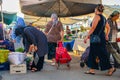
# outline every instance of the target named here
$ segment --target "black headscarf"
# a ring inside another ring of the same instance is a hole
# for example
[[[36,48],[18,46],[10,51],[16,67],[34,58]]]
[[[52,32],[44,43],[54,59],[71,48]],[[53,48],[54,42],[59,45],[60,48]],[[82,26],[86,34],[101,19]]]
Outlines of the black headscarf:
[[[25,33],[24,32],[25,27],[19,27],[15,29],[15,35],[17,36],[19,36]]]

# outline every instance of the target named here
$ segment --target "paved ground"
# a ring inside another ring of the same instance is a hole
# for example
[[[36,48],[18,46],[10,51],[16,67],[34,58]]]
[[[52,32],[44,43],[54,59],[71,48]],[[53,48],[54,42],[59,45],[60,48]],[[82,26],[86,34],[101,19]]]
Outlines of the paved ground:
[[[50,61],[49,63],[46,59],[44,66],[44,69],[40,72],[33,73],[30,71],[27,72],[27,74],[10,74],[9,71],[0,71],[0,80],[1,80],[1,76],[2,76],[2,80],[120,80],[120,69],[116,69],[118,70],[112,75],[114,76],[105,76],[105,73],[108,71],[102,71],[104,72],[98,71],[97,70],[95,75],[92,75],[84,74],[85,71],[87,71],[87,67],[83,68],[80,68],[79,63],[80,59],[79,56],[74,55],[70,55],[72,56],[71,67],[71,68],[69,71],[68,68],[67,69],[66,65],[61,65],[59,70],[56,69],[56,67],[50,65]],[[69,54],[73,54],[72,52]],[[83,45],[85,44],[81,44]],[[85,46],[81,46],[83,47]]]
[[[96,71],[96,74],[95,75],[91,75],[85,74],[83,73],[87,70],[86,66],[85,68],[80,68],[79,65],[79,56],[76,56],[72,55],[72,59],[73,59],[71,62],[71,68],[69,71],[68,68],[67,69],[66,65],[61,65],[59,70],[56,69],[56,67],[50,65],[50,64],[51,63],[46,61],[44,67],[44,69],[40,72],[33,73],[30,71],[27,72],[27,74],[18,74],[20,75],[16,74],[18,75],[14,74],[10,74],[9,71],[0,71],[0,76],[1,74],[3,79],[1,80],[120,80],[120,69],[117,69],[117,70],[114,74],[113,76],[105,76],[105,74],[107,71],[102,72],[100,71]]]

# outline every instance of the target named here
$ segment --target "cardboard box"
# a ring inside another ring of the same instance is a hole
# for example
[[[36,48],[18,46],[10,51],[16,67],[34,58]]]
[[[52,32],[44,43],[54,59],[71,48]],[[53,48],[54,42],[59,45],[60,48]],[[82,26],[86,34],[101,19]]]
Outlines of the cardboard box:
[[[22,64],[18,65],[11,64],[10,67],[10,74],[16,74],[27,73],[27,71],[26,64]]]

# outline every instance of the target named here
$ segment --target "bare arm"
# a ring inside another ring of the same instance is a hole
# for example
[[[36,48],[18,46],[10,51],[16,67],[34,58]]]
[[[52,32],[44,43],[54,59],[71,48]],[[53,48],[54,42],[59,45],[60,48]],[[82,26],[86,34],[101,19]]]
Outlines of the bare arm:
[[[62,42],[64,39],[64,30],[63,26],[61,22],[59,22],[59,27],[61,39]]]
[[[63,41],[64,37],[64,31],[61,31],[60,36],[61,34],[61,41]]]
[[[106,40],[110,39],[108,37],[108,36],[110,32],[110,27],[107,21],[106,26]]]
[[[88,37],[93,33],[96,28],[97,25],[100,19],[100,16],[98,15],[96,15],[93,20],[91,29],[90,30],[88,33]]]
[[[100,19],[100,16],[99,15],[95,15],[94,20],[93,18],[92,26],[89,32],[88,33],[88,34],[84,40],[84,44],[85,42],[86,44],[87,40],[94,31],[95,30],[98,23]]]

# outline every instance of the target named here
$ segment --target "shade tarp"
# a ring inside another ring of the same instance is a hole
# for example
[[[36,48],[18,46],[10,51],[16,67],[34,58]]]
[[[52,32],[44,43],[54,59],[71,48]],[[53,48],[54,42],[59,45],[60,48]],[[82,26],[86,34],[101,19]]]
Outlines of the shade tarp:
[[[113,13],[113,11],[117,10],[118,11],[120,12],[120,5],[105,5],[104,15],[105,13],[106,17],[110,17],[108,16]]]
[[[80,16],[70,17],[60,17],[60,20],[62,23],[67,25],[68,24],[73,24],[77,22],[82,21],[88,20],[88,17],[93,18],[94,14],[94,13],[85,15]],[[35,24],[45,26],[46,25],[49,20],[50,22],[50,18],[48,17],[38,17],[27,15],[25,15],[25,21],[29,23],[34,22]],[[107,19],[108,17],[112,12],[116,10],[120,11],[120,6],[113,6],[105,5],[105,9],[103,14],[106,16]],[[119,18],[119,20],[120,20],[120,19]]]
[[[39,17],[27,15],[25,15],[24,18],[25,22],[29,23],[33,23],[37,25],[44,26],[52,19],[49,17]],[[59,18],[59,19],[62,23],[63,24],[70,25],[68,24],[73,24],[77,22],[78,22],[78,20],[74,20],[69,17],[65,18]]]
[[[98,3],[99,5],[101,2],[101,0],[20,0],[22,12],[29,15],[39,16],[50,17],[50,16],[52,13],[56,13],[60,16],[58,17],[61,17],[76,16],[90,13],[94,12],[94,10]]]
[[[3,22],[8,25],[12,23],[16,18],[16,13],[3,12]],[[0,21],[2,21],[2,18],[0,14]],[[1,15],[1,11],[0,13]]]

